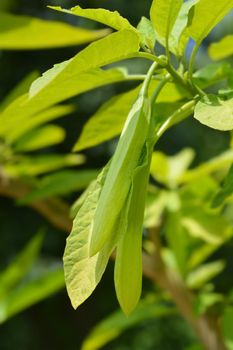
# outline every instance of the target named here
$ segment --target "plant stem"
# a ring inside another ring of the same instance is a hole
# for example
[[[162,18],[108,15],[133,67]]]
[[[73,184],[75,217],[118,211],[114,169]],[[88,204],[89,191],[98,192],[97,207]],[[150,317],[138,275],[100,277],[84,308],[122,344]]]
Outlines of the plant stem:
[[[193,113],[195,105],[196,105],[196,100],[192,100],[188,102],[181,107],[172,115],[161,125],[156,133],[157,138],[159,139],[164,133],[167,130],[172,126],[180,122],[185,119]]]
[[[156,62],[154,62],[151,66],[148,72],[144,81],[141,89],[140,94],[141,95],[145,97],[149,96],[148,95],[148,89],[152,78],[155,70],[158,68],[158,63]]]

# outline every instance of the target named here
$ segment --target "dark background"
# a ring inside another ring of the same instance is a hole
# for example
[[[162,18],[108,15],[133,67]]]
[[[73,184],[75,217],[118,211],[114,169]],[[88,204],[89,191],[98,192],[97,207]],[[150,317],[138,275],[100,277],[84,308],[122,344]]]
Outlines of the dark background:
[[[0,350],[68,350],[79,349],[82,341],[96,323],[118,308],[113,285],[113,267],[111,262],[101,283],[90,299],[75,312],[72,308],[65,290],[50,297],[9,320],[4,324],[0,326]],[[11,260],[37,231],[42,225],[46,230],[46,235],[41,254],[42,258],[53,258],[61,261],[65,243],[65,234],[56,230],[31,209],[16,206],[13,201],[0,197],[0,269],[4,269]],[[124,350],[129,349],[138,350],[161,349],[165,350],[182,349],[193,341],[192,332],[181,318],[175,316],[167,320],[147,321],[130,331],[126,331],[123,335],[106,347],[106,349]],[[43,72],[55,64],[71,57],[82,48],[72,47],[72,48],[35,51],[0,51],[0,100],[26,75],[33,70]],[[196,163],[201,162],[219,153],[227,148],[229,135],[208,129],[193,120],[189,120],[174,128],[160,141],[158,148],[170,154],[174,154],[184,147],[193,147],[196,152]],[[78,112],[74,115],[59,121],[67,130],[68,136],[65,143],[56,147],[57,152],[69,152],[79,134],[84,123],[96,110],[99,106],[111,96],[130,87],[120,84],[109,87],[101,88],[72,100],[78,104]],[[52,0],[48,1],[38,0],[0,0],[0,10],[6,10],[16,14],[24,14],[41,18],[61,20],[76,25],[92,28],[102,27],[95,23],[56,12],[46,8],[46,5],[60,5],[67,8],[77,5],[77,1],[67,0]],[[118,11],[136,25],[142,15],[148,16],[151,0],[122,0],[88,1],[79,1],[79,5],[86,7],[102,7]],[[85,153],[88,157],[87,166],[98,167],[105,163],[111,152],[113,143],[109,142]],[[230,24],[233,18],[228,17],[206,40],[204,45],[208,45],[210,41],[231,32]],[[200,67],[208,63],[209,59],[206,55],[204,46],[198,56],[197,65]],[[132,65],[135,71],[145,69],[144,63],[136,61]],[[155,287],[145,280],[144,286],[146,290],[153,291]],[[77,193],[67,198],[71,203],[76,198]],[[224,255],[230,257],[230,251],[225,250]]]

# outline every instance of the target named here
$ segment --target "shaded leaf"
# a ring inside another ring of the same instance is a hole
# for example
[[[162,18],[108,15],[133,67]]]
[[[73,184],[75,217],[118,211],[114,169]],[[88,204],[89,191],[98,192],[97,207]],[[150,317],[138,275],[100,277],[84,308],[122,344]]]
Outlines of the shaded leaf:
[[[137,29],[141,37],[141,42],[148,48],[153,52],[156,40],[156,34],[153,26],[151,21],[145,17],[143,16],[140,21],[137,27]]]
[[[17,202],[23,204],[32,202],[51,197],[53,196],[66,194],[70,192],[75,191],[81,190],[87,187],[92,180],[97,176],[97,170],[62,170],[64,171],[57,172],[43,177],[39,182],[35,190],[34,190],[24,197]]]
[[[226,177],[222,188],[216,195],[213,200],[212,206],[215,207],[217,207],[223,204],[227,198],[233,194],[233,165],[232,165]]]
[[[233,35],[229,35],[225,37],[218,42],[217,43],[213,43],[209,46],[208,51],[208,52],[210,56],[213,60],[218,60],[223,59],[232,55],[233,55]]]
[[[163,317],[167,317],[175,312],[175,310],[163,304],[160,300],[153,296],[151,296],[139,302],[137,309],[131,314],[126,318],[122,311],[117,311],[112,314],[102,321],[95,327],[84,341],[82,345],[81,350],[97,350],[101,348],[106,344],[118,337],[122,333],[127,330],[146,320]]]

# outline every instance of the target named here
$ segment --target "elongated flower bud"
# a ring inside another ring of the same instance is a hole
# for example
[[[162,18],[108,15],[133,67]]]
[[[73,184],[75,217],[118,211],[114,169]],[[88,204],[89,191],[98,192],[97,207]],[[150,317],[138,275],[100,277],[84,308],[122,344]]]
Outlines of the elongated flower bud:
[[[111,233],[118,216],[122,208],[126,198],[129,193],[130,187],[132,183],[132,178],[139,161],[143,147],[147,138],[151,116],[151,108],[150,101],[147,97],[139,95],[139,96],[129,114],[111,163],[98,203],[92,226],[93,233],[90,245],[90,254],[91,256],[95,254],[100,250]]]

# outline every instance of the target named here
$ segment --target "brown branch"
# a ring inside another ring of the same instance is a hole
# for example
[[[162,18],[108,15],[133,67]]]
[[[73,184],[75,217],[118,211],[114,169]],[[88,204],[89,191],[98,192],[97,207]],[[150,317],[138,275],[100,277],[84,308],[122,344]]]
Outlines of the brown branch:
[[[194,299],[194,295],[187,287],[177,273],[166,267],[162,259],[160,242],[158,233],[153,228],[152,233],[156,249],[154,256],[154,281],[163,289],[168,292],[180,311],[184,318],[188,321],[195,331],[197,336],[205,350],[227,350],[221,334],[217,319],[207,313],[200,316],[196,316],[193,311]]]
[[[143,274],[154,282],[155,282],[163,289],[169,293],[183,316],[192,326],[205,350],[226,350],[223,340],[221,336],[217,320],[206,313],[200,317],[196,317],[193,312],[193,306],[194,296],[190,290],[185,285],[181,279],[177,274],[166,267],[161,257],[160,241],[155,231],[154,230],[153,235],[155,241],[156,251],[154,257],[143,253]],[[63,201],[57,198],[53,198],[30,203],[30,206],[43,216],[53,225],[57,228],[67,233],[71,232],[72,222],[69,216],[69,206]],[[0,177],[0,195],[15,199],[21,198],[31,191],[31,187],[19,180],[6,180]]]

